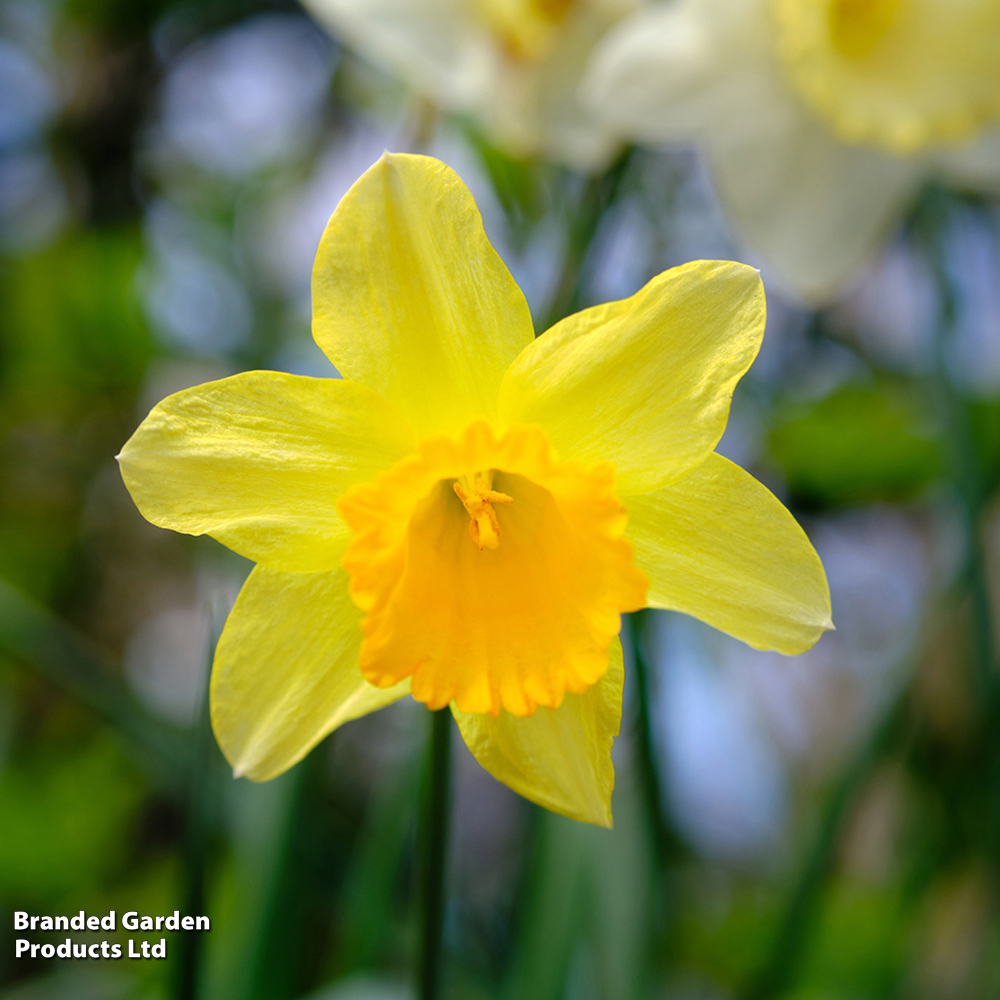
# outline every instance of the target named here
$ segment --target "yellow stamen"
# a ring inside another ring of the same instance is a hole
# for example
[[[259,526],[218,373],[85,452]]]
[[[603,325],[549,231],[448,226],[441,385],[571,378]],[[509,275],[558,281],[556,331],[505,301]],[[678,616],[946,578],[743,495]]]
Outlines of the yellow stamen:
[[[456,493],[470,516],[469,532],[472,539],[481,551],[486,548],[496,550],[499,546],[500,527],[495,512],[492,507],[492,503],[509,504],[513,503],[513,498],[506,494],[492,490],[490,482],[484,476],[478,476],[473,487],[466,478],[466,484],[469,488],[465,489],[456,481],[453,485]]]

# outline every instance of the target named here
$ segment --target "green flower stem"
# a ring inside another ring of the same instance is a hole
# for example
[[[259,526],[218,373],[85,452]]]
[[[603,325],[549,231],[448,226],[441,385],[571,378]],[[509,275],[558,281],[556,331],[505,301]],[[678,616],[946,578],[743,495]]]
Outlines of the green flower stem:
[[[605,173],[588,178],[578,201],[575,215],[570,224],[561,276],[537,331],[541,333],[580,307],[586,267],[592,246],[606,212],[619,195],[629,168],[635,156],[634,147],[626,147]]]
[[[654,741],[652,718],[652,697],[650,671],[644,647],[650,613],[648,608],[629,615],[626,620],[630,635],[637,695],[637,710],[635,722],[635,738],[639,755],[642,786],[649,829],[658,868],[661,874],[665,871],[670,856],[676,847],[675,841],[665,822],[662,795],[661,775]]]
[[[439,1000],[442,974],[442,937],[446,897],[445,888],[446,863],[451,794],[451,709],[445,708],[432,713],[429,770],[429,787],[424,820],[422,883],[423,922],[422,961],[419,983],[419,1000]]]
[[[258,801],[256,814],[265,834],[257,841],[254,860],[245,859],[253,869],[253,886],[244,896],[250,917],[242,938],[245,956],[239,988],[232,996],[241,1000],[274,1000],[298,995],[303,974],[308,965],[306,942],[316,917],[309,909],[309,899],[322,884],[324,862],[321,852],[314,849],[315,840],[328,832],[315,806],[322,792],[326,754],[312,753],[299,765],[276,780],[281,785],[267,788],[265,802],[256,794],[260,789],[251,792]]]
[[[656,750],[653,722],[653,686],[646,648],[652,614],[649,608],[625,616],[624,627],[631,641],[633,676],[636,688],[636,709],[633,726],[633,737],[638,759],[640,786],[654,870],[654,881],[650,898],[650,917],[648,929],[649,955],[652,965],[660,964],[671,935],[678,908],[675,886],[671,884],[671,865],[684,857],[685,849],[670,820],[662,794],[660,758]]]

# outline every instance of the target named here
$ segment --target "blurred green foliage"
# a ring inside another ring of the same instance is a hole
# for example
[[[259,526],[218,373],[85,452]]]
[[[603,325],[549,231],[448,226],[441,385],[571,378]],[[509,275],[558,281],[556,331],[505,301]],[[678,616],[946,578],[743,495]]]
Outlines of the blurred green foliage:
[[[126,855],[144,785],[119,741],[107,731],[98,733],[80,748],[58,744],[46,746],[36,759],[10,761],[0,774],[0,827],[3,831],[3,850],[0,854],[0,894],[46,912],[51,906],[66,903],[93,892],[119,865]]]
[[[731,884],[728,879],[715,886],[699,886],[700,872],[693,870],[686,875],[694,884],[688,904],[677,919],[670,947],[681,975],[710,979],[724,988],[734,991],[751,981],[769,947],[778,915],[779,898],[761,891],[761,887],[737,880]]]
[[[769,442],[771,454],[783,472],[795,503],[809,508],[907,500],[916,496],[945,471],[943,446],[933,409],[918,386],[882,378],[843,386],[819,401],[781,403],[775,408]]]
[[[124,440],[135,399],[156,347],[142,315],[134,282],[142,254],[140,235],[135,228],[123,231],[72,231],[44,250],[7,261],[0,271],[0,535],[0,575],[33,594],[51,600],[70,574],[83,494],[95,468]]]
[[[1000,401],[985,399],[973,399],[966,404],[971,434],[975,443],[977,464],[981,480],[980,487],[987,496],[993,495],[1000,486]]]
[[[136,229],[117,231],[80,231],[67,233],[58,242],[38,252],[8,262],[0,289],[2,324],[2,386],[4,415],[8,421],[56,417],[71,421],[101,404],[111,408],[124,394],[131,399],[156,348],[143,317],[135,284],[136,272],[143,256],[141,233]]]
[[[800,986],[789,995],[796,1000],[819,1000],[823,997],[844,996],[875,999],[890,994],[905,968],[911,945],[909,940],[912,915],[908,909],[906,897],[894,887],[883,888],[854,885],[837,885],[829,894],[822,912],[818,928],[804,957]]]

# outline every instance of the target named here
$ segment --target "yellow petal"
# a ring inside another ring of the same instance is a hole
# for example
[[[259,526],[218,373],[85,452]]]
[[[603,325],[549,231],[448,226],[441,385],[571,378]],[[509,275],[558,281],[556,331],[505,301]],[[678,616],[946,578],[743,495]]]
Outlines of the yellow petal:
[[[154,524],[189,534],[209,534],[242,555],[284,571],[317,571],[337,566],[349,535],[336,509],[336,501],[346,488],[395,463],[412,448],[412,434],[397,412],[369,388],[337,379],[319,379],[269,372],[249,372],[175,393],[157,405],[122,449],[119,459],[123,479],[141,513]]]
[[[510,423],[539,423],[562,458],[581,461],[610,460],[616,465],[619,495],[649,492],[683,476],[711,452],[724,430],[734,386],[756,356],[765,326],[765,299],[759,276],[753,268],[738,263],[699,261],[663,273],[630,298],[589,309],[564,319],[523,351],[506,375],[501,392],[501,416]]]
[[[626,498],[629,515],[627,535],[634,544],[636,562],[651,578],[648,605],[688,613],[756,648],[797,654],[813,646],[823,632],[832,628],[829,589],[821,562],[802,529],[783,505],[761,484],[729,460],[714,454],[688,477],[653,494]]]
[[[453,713],[468,748],[489,773],[528,799],[559,814],[605,827],[612,826],[611,803],[614,775],[611,754],[612,742],[619,731],[622,711],[623,663],[621,643],[616,636],[609,649],[610,664],[601,681],[582,694],[568,694],[558,710],[540,709],[531,717],[519,718],[504,712],[497,718],[481,714],[465,714],[453,706]]]
[[[485,235],[479,213],[467,187],[449,167],[429,157],[387,153],[354,184],[331,218],[318,250],[313,277],[314,337],[344,376],[372,387],[397,407],[419,435],[457,430],[474,417],[494,418],[502,374],[534,334],[526,300]]]
[[[351,577],[351,597],[365,612],[360,667],[369,682],[386,687],[412,676],[412,696],[435,710],[454,701],[462,711],[531,715],[540,704],[555,709],[568,691],[580,693],[598,681],[607,669],[609,645],[620,630],[620,613],[645,606],[647,579],[632,564],[632,550],[624,538],[626,510],[614,494],[614,469],[608,462],[587,466],[555,460],[539,427],[517,427],[497,437],[485,422],[475,421],[456,439],[441,437],[421,440],[416,453],[370,483],[360,484],[344,495],[339,507],[354,536],[342,562]]]
[[[388,705],[409,692],[406,682],[388,690],[371,687],[361,675],[356,662],[361,639],[359,613],[349,598],[345,571],[287,574],[257,566],[247,580],[226,623],[216,651],[211,681],[212,726],[225,756],[237,775],[265,781],[290,768],[337,726]]]

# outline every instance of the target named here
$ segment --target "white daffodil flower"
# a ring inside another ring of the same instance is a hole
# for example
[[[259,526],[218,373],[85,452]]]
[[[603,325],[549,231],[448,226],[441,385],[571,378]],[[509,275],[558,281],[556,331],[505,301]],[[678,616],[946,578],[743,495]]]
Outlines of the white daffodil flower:
[[[472,115],[495,143],[516,156],[540,156],[586,171],[599,170],[608,163],[621,143],[615,129],[592,115],[579,101],[578,88],[594,46],[613,24],[640,6],[641,0],[303,0],[312,14],[346,43],[448,111]]]
[[[677,0],[637,12],[615,27],[596,50],[582,89],[587,105],[627,136],[649,143],[692,142],[702,147],[735,227],[801,298],[814,303],[829,299],[869,260],[927,177],[937,174],[957,185],[1000,189],[1000,2],[996,0]]]

